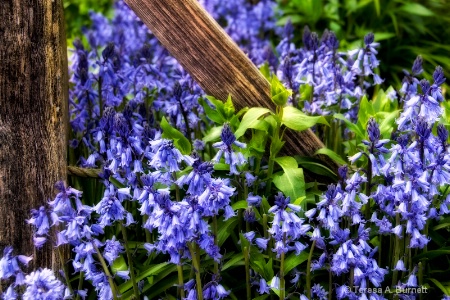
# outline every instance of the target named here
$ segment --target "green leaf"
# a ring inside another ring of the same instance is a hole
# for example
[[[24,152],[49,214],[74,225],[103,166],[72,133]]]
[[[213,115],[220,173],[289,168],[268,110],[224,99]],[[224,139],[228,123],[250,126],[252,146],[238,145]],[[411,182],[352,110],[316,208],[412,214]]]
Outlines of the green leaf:
[[[265,294],[260,296],[259,296],[255,298],[252,299],[254,300],[263,300],[267,299],[270,295],[269,294]]]
[[[261,69],[259,69],[262,74],[269,82],[271,81],[271,77],[270,70],[268,63],[267,62],[263,64],[260,68]]]
[[[380,5],[380,0],[374,0],[374,4],[376,13],[379,18],[380,15],[380,10],[381,12]]]
[[[363,96],[363,97],[360,103],[360,107],[358,115],[358,123],[360,123],[364,129],[367,127],[368,120],[372,117],[376,115],[371,102],[369,102],[366,96]]]
[[[320,175],[326,176],[334,180],[338,179],[337,178],[337,175],[329,168],[327,166],[323,165],[323,162],[318,159],[317,159],[310,157],[306,157],[296,156],[293,158],[295,158],[297,162],[300,167],[307,170]]]
[[[305,195],[305,184],[304,180],[303,169],[299,168],[296,160],[292,157],[287,156],[285,157],[281,157],[275,158],[275,162],[276,162],[282,167],[284,172],[280,174],[274,174],[273,182],[277,188],[287,196],[294,200],[300,197]]]
[[[282,82],[275,76],[272,76],[271,85],[271,98],[274,103],[278,106],[284,106],[287,102],[288,99],[291,94],[292,96],[292,91],[288,89],[286,89]]]
[[[396,111],[385,113],[377,113],[377,116],[381,115],[383,116],[383,120],[381,122],[379,126],[381,135],[385,138],[389,138],[395,126],[395,121],[399,114],[401,110],[394,110]]]
[[[219,247],[221,246],[230,235],[238,223],[238,219],[234,217],[224,222],[223,219],[219,220],[218,225],[217,242]]]
[[[219,139],[223,129],[223,126],[215,126],[217,127],[212,127],[206,134],[203,138],[202,140],[206,143],[215,141]]]
[[[224,117],[221,115],[217,109],[213,109],[207,102],[202,99],[204,98],[199,98],[199,102],[202,106],[205,112],[205,114],[209,119],[218,124],[223,124],[225,121]]]
[[[162,272],[167,271],[170,269],[176,270],[176,266],[165,262],[158,264],[149,266],[149,267],[139,273],[136,278],[136,281],[139,281],[147,277],[157,275]],[[131,281],[127,281],[119,286],[118,288],[120,293],[124,293],[123,292],[128,290],[132,287],[132,283]]]
[[[217,110],[223,111],[224,104],[223,101],[222,101],[218,99],[213,96],[209,95],[206,95],[208,96],[204,96],[213,104]]]
[[[126,262],[123,256],[124,255],[120,255],[117,259],[115,259],[111,266],[111,269],[114,274],[118,271],[123,271],[128,270],[128,267]]]
[[[224,104],[224,109],[225,115],[228,121],[229,120],[235,115],[235,108],[233,104],[231,95],[229,93],[227,100]]]
[[[306,197],[307,196],[303,196],[298,198],[291,204],[293,204],[299,206],[301,206],[304,201],[305,201]]]
[[[286,274],[294,268],[296,267],[307,260],[309,256],[309,253],[306,251],[302,251],[299,256],[294,253],[289,254],[285,260],[285,274]]]
[[[261,200],[262,204],[263,212],[266,213],[267,213],[271,206],[268,201],[266,197],[264,196],[262,196],[262,202]]]
[[[433,259],[444,255],[449,255],[450,253],[450,249],[441,248],[440,250],[433,250],[422,253],[413,257],[413,260],[419,260],[423,258]]]
[[[155,299],[157,295],[159,295],[163,293],[166,294],[168,290],[177,284],[178,280],[177,274],[172,276],[167,276],[158,280],[157,285],[155,281],[151,286],[150,293],[149,293],[145,295],[150,299]],[[121,296],[124,298],[122,299],[130,299],[131,294],[128,298],[126,294],[125,294]],[[144,287],[143,292],[147,291]],[[174,264],[174,268],[176,271],[176,267]]]
[[[450,290],[447,286],[447,288],[441,283],[437,280],[433,278],[429,278],[429,280],[435,284],[445,295],[450,295]]]
[[[375,41],[378,42],[389,39],[397,37],[395,33],[387,32],[374,32]]]
[[[301,131],[305,130],[319,123],[329,126],[328,122],[326,120],[323,116],[309,116],[305,114],[297,108],[290,106],[288,106],[283,108],[282,124],[289,128],[294,130]]]
[[[250,141],[248,144],[248,149],[256,151],[257,153],[252,152],[254,156],[260,157],[265,151],[265,145],[267,141],[267,132],[259,131],[255,131],[257,132],[254,132]]]
[[[264,269],[265,273],[268,278],[272,278],[274,275],[273,265],[273,261],[271,257],[264,267]]]
[[[213,167],[214,167],[214,170],[221,171],[229,171],[229,165],[225,163],[215,163]]]
[[[406,3],[399,9],[409,14],[426,17],[431,17],[435,15],[431,10],[424,6],[418,3]]]
[[[244,265],[244,258],[243,253],[235,253],[232,258],[225,263],[222,267],[222,271],[235,266],[240,266]]]
[[[341,114],[336,114],[335,113],[334,118],[344,121],[348,128],[349,129],[357,135],[360,139],[364,139],[365,137],[364,130],[359,124],[357,125],[348,120]]]
[[[250,250],[250,260],[249,260],[251,268],[255,270],[258,273],[264,278],[269,281],[272,277],[270,277],[273,271],[267,270],[266,266],[266,262],[264,256],[258,251],[252,248]]]
[[[325,155],[329,157],[336,162],[341,165],[345,165],[349,163],[346,161],[336,153],[330,149],[329,149],[325,147],[316,151],[314,155],[316,155],[320,154]]]
[[[189,155],[191,152],[191,145],[189,141],[185,136],[185,135],[170,125],[165,118],[164,116],[161,121],[160,125],[163,132],[162,136],[163,138],[172,139],[174,142],[175,147],[179,149],[182,154]]]
[[[261,128],[261,123],[264,122],[266,127],[266,131],[269,125],[265,121],[261,120],[259,120],[260,117],[266,114],[271,112],[269,109],[260,107],[253,107],[255,108],[250,108],[245,114],[243,117],[241,122],[238,128],[234,133],[237,139],[238,138],[240,137],[244,134],[247,129],[252,128],[257,128],[257,129]]]
[[[246,209],[248,206],[248,204],[246,200],[241,200],[233,204],[232,205],[233,210],[244,209]]]
[[[434,227],[433,226],[433,230],[438,230],[444,228],[450,228],[450,223],[442,223],[444,224],[440,224]]]
[[[310,100],[311,98],[311,94],[313,91],[312,86],[308,84],[301,84],[299,90],[300,95],[300,99],[301,101]]]
[[[247,239],[243,234],[244,233],[241,233],[239,234],[240,238],[241,248],[243,252],[244,250],[245,246],[250,252],[250,243]]]
[[[111,175],[108,179],[116,188],[124,188],[127,187]]]

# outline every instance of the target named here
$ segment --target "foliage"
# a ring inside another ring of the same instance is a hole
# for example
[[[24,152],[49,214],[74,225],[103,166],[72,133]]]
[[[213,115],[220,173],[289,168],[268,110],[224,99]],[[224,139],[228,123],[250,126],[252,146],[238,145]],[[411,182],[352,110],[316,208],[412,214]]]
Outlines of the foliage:
[[[112,6],[113,0],[64,0],[64,8],[66,31],[66,36],[69,44],[71,44],[74,39],[81,36],[83,28],[87,28],[91,26],[90,12],[95,12],[104,14],[109,16],[112,15]]]
[[[39,269],[27,275],[22,269],[33,258],[14,254],[12,247],[5,247],[0,263],[0,279],[8,285],[1,297],[5,299],[55,299],[67,298],[84,299],[267,299],[369,299],[420,298],[419,292],[427,291],[427,297],[447,299],[450,291],[446,276],[448,268],[450,158],[447,108],[442,89],[445,80],[443,67],[436,67],[429,81],[422,78],[422,57],[416,58],[410,71],[404,72],[401,88],[379,88],[377,46],[373,34],[365,34],[363,47],[338,52],[339,42],[333,33],[325,31],[320,40],[316,33],[307,31],[303,34],[304,48],[294,47],[295,32],[289,23],[283,30],[274,26],[273,1],[259,1],[256,5],[237,0],[227,2],[201,1],[249,54],[271,84],[271,96],[275,109],[252,107],[236,111],[232,97],[220,99],[205,95],[123,2],[116,2],[113,21],[93,13],[93,27],[85,33],[88,46],[76,40],[72,50],[70,106],[71,137],[69,161],[82,167],[101,169],[98,179],[71,177],[69,186],[62,182],[56,183],[57,194],[53,200],[32,211],[27,223],[33,226],[36,250],[49,242],[58,249],[65,244],[74,252],[58,279],[50,269]],[[344,165],[337,170],[326,169],[315,157],[283,156],[282,151],[288,127],[295,132],[311,128],[324,139],[326,147],[317,151]],[[335,179],[332,185],[305,181],[304,170]],[[281,33],[275,53],[270,50],[267,35]],[[367,91],[373,88],[375,92],[372,98]]]
[[[450,61],[447,54],[450,48],[447,37],[449,33],[450,18],[447,13],[450,8],[450,3],[446,1],[423,0],[419,1],[389,0],[369,0],[365,1],[347,0],[340,1],[336,0],[315,0],[307,1],[297,0],[291,1],[277,0],[283,18],[277,22],[284,25],[289,18],[298,31],[306,25],[315,30],[320,32],[326,29],[332,30],[341,42],[341,47],[346,50],[358,46],[362,38],[369,31],[375,33],[376,41],[381,43],[379,59],[382,63],[380,67],[381,74],[389,82],[398,84],[401,78],[402,69],[406,69],[419,53],[429,66],[442,65],[446,71],[450,70]]]

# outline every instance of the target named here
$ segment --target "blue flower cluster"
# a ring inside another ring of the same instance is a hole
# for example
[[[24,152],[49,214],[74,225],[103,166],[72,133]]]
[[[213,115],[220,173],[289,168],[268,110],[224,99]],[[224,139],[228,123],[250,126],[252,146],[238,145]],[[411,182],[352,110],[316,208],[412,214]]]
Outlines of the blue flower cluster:
[[[296,48],[293,42],[293,26],[288,22],[285,27],[283,38],[276,48],[280,63],[279,65],[271,65],[272,69],[288,88],[293,90],[291,101],[294,106],[301,104],[305,112],[315,115],[327,115],[338,112],[344,113],[346,119],[356,120],[360,100],[367,94],[366,90],[371,86],[381,84],[383,81],[375,71],[380,63],[376,58],[378,43],[374,42],[374,34],[368,34],[364,39],[364,47],[346,52],[338,52],[339,42],[332,31],[325,31],[320,39],[318,35],[305,27],[303,34],[303,48]]]
[[[176,265],[182,278],[184,267],[192,261],[192,274],[198,275],[202,271],[194,263],[211,261],[214,271],[209,282],[200,287],[204,299],[224,299],[232,292],[221,277],[219,265],[230,257],[218,242],[217,223],[238,226],[248,245],[248,255],[262,260],[249,266],[249,274],[260,295],[281,289],[286,275],[261,268],[283,264],[286,256],[299,257],[309,251],[309,269],[303,272],[293,269],[291,284],[296,287],[300,299],[326,299],[331,295],[341,299],[384,299],[384,295],[364,292],[365,288],[387,286],[388,273],[393,275],[397,287],[417,287],[417,267],[411,257],[411,249],[423,249],[429,242],[427,223],[449,214],[450,197],[442,189],[450,183],[450,158],[447,129],[442,125],[434,126],[442,113],[442,85],[445,80],[442,68],[437,67],[433,75],[433,83],[417,78],[422,72],[422,59],[415,60],[411,73],[406,71],[401,90],[395,96],[403,107],[392,139],[383,139],[378,123],[372,117],[367,124],[367,138],[349,161],[354,165],[339,168],[339,182],[329,186],[312,208],[302,210],[297,201],[280,193],[262,197],[267,161],[251,157],[249,147],[235,137],[233,125],[225,122],[214,143],[205,143],[202,139],[211,127],[211,121],[204,117],[204,108],[197,100],[205,95],[199,87],[122,1],[116,1],[114,18],[110,21],[100,14],[91,13],[93,26],[85,31],[87,42],[75,41],[71,59],[70,122],[72,129],[71,149],[74,163],[87,168],[99,168],[103,195],[87,206],[81,192],[60,182],[56,184],[58,195],[46,205],[32,211],[28,222],[34,229],[34,244],[38,249],[48,242],[55,246],[69,245],[73,253],[71,269],[92,284],[100,300],[120,298],[118,284],[135,279],[126,232],[137,231],[133,238],[144,238],[134,251],[151,259],[157,257]],[[327,31],[320,37],[305,27],[303,34],[303,49],[293,44],[294,28],[289,21],[283,29],[275,26],[275,1],[261,0],[255,4],[241,0],[199,0],[259,67],[266,64],[293,92],[289,103],[310,114],[329,115],[333,112],[342,112],[348,120],[356,121],[360,101],[371,86],[383,83],[376,71],[379,64],[373,33],[365,36],[363,47],[345,53],[339,52],[339,43],[333,32]],[[62,284],[49,269],[39,269],[26,276],[19,264],[27,265],[32,257],[12,255],[12,248],[6,247],[0,263],[0,278],[11,285],[1,297],[5,299],[63,299],[87,297],[86,283],[75,290]],[[341,281],[326,289],[322,282],[315,282],[307,291],[301,283],[322,271]],[[199,281],[192,279],[184,283],[178,282],[180,296],[185,293],[184,299],[198,299]],[[382,260],[379,255],[383,237],[391,239],[395,252],[393,265]],[[179,139],[171,139],[160,121],[164,115],[171,129],[187,139],[192,152],[179,147]],[[115,261],[127,253],[127,270],[110,270]],[[280,43],[273,48],[266,37],[270,34],[280,34]],[[238,238],[226,230],[237,243]]]

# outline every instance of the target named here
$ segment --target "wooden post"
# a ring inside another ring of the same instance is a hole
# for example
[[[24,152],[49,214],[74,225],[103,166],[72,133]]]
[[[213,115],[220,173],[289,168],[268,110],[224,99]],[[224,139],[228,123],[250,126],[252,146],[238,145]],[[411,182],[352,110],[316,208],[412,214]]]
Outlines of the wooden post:
[[[191,75],[204,90],[208,94],[220,99],[226,99],[230,93],[237,108],[261,106],[273,108],[274,106],[270,98],[270,88],[269,83],[254,65],[210,15],[201,6],[197,0],[124,0],[129,6],[168,50]],[[299,133],[291,131],[285,135],[287,140],[283,152],[289,155],[313,156],[316,151],[324,146],[312,131],[308,130]],[[329,167],[336,171],[337,165],[327,157],[320,156],[321,160]]]
[[[30,209],[42,206],[55,195],[54,182],[66,179],[66,134],[68,111],[68,78],[67,55],[62,0],[0,0],[0,7],[0,223],[0,250],[9,245],[13,246],[16,254],[33,255],[32,266],[47,267],[54,267],[58,260],[55,256],[53,244],[49,242],[42,250],[34,250],[31,227],[25,223],[30,216]]]

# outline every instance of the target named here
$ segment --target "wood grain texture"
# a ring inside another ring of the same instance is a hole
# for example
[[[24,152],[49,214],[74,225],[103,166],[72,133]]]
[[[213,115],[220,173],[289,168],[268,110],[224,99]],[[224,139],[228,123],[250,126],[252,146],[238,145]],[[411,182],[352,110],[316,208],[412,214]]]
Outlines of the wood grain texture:
[[[0,223],[0,250],[7,245],[13,245],[16,254],[33,255],[32,266],[47,267],[55,267],[59,263],[51,243],[39,250],[35,250],[32,241],[32,228],[25,222],[30,216],[30,210],[46,204],[55,194],[54,182],[66,179],[66,142],[68,91],[67,83],[68,79],[66,45],[62,0],[0,0],[0,7]]]
[[[230,93],[237,109],[259,106],[273,108],[275,107],[270,98],[270,88],[269,83],[250,60],[231,39],[226,33],[206,11],[201,6],[196,0],[124,0],[129,6],[168,50],[191,75],[204,90],[208,94],[220,99],[226,99]],[[308,130],[301,132],[289,132],[286,136],[286,143],[283,150],[284,154],[293,155],[313,156],[316,151],[324,146],[312,131]],[[318,156],[323,162],[335,171],[338,166],[326,156]]]

